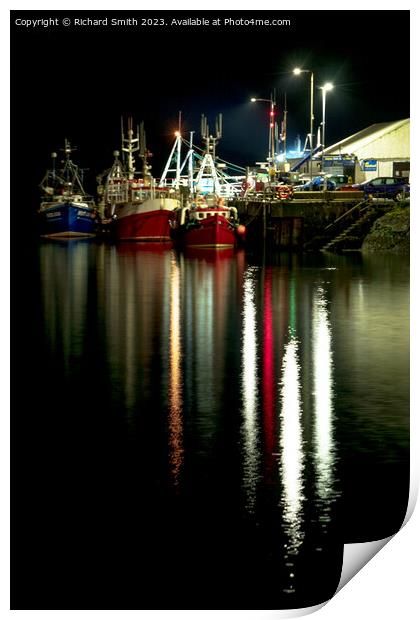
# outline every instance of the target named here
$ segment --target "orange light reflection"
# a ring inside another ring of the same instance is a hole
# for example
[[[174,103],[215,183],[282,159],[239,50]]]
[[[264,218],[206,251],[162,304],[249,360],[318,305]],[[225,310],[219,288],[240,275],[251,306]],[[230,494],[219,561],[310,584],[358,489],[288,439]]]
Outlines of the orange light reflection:
[[[170,326],[169,343],[170,347],[169,356],[169,436],[170,461],[171,471],[174,486],[178,486],[179,482],[180,471],[183,463],[183,430],[182,409],[183,405],[182,390],[182,372],[181,363],[182,359],[181,342],[180,309],[180,278],[179,269],[175,257],[172,257],[171,264],[170,291]]]

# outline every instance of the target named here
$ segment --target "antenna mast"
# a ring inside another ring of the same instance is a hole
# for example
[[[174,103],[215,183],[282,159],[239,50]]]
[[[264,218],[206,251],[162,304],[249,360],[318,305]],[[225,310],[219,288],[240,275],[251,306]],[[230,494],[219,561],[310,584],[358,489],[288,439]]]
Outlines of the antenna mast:
[[[136,171],[135,164],[134,153],[140,150],[140,143],[139,130],[137,127],[137,137],[134,137],[133,124],[132,116],[128,118],[127,138],[125,138],[123,124],[122,127],[122,151],[127,154],[127,170],[129,179],[133,179]]]
[[[284,112],[283,116],[282,137],[283,142],[284,158],[285,163],[287,160],[287,112],[288,114],[287,107],[287,95],[285,92],[284,101]]]

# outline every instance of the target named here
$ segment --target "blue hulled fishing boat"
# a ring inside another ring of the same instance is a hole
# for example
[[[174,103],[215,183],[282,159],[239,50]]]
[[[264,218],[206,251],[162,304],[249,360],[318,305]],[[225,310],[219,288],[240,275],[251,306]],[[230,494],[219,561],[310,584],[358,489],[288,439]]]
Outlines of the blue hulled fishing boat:
[[[52,169],[48,170],[41,183],[43,195],[39,211],[42,236],[51,237],[86,237],[94,236],[98,218],[98,214],[95,203],[92,197],[86,194],[83,186],[80,169],[71,159],[72,149],[68,140],[65,140],[65,146],[64,150],[65,158],[62,169],[57,171],[55,165],[57,154],[52,152]]]

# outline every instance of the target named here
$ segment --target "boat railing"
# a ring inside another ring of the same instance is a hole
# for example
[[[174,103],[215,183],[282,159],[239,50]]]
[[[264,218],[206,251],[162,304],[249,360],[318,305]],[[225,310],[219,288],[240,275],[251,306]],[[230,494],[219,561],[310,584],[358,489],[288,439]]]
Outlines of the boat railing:
[[[94,197],[89,194],[74,194],[70,192],[65,192],[61,194],[48,195],[42,196],[42,202],[45,203],[58,202],[70,199],[75,202],[87,202],[94,201]]]
[[[176,179],[165,179],[162,181],[158,179],[156,179],[157,183],[157,189],[173,189],[177,190],[180,186],[184,187],[188,187],[189,185],[189,179],[186,177],[180,177],[178,183]]]
[[[128,191],[126,186],[113,185],[107,188],[105,196],[107,201],[110,201],[116,203],[123,202],[127,202],[128,198]]]
[[[227,184],[225,185],[220,185],[220,188],[218,193],[221,197],[226,198],[234,197],[234,196],[238,194],[240,190],[239,187],[236,187],[236,184]]]
[[[173,198],[175,199],[179,197],[179,192],[175,189],[171,187],[155,187],[154,190],[156,194],[156,197],[169,198]]]
[[[82,203],[83,202],[94,202],[94,198],[92,195],[86,194],[71,194],[71,192],[68,196],[64,195],[63,197],[65,198],[69,198],[73,201]]]

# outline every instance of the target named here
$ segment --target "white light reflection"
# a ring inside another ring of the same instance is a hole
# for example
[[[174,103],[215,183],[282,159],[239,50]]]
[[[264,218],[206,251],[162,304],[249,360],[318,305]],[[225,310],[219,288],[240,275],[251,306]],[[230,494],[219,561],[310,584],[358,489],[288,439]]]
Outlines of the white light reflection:
[[[302,527],[302,505],[304,500],[303,489],[303,457],[302,416],[300,373],[300,368],[298,360],[298,341],[291,330],[290,340],[285,349],[282,366],[281,395],[282,408],[280,417],[281,421],[280,437],[281,459],[280,457],[282,486],[283,519],[288,542],[285,546],[287,555],[296,555],[303,541],[304,534]]]
[[[257,431],[256,417],[257,413],[257,345],[256,322],[254,269],[248,268],[244,275],[243,319],[242,336],[242,374],[243,410],[243,424],[242,429],[244,441],[244,486],[246,494],[246,508],[251,513],[255,511],[256,493],[256,488],[258,472]]]
[[[314,382],[315,416],[314,438],[316,494],[321,503],[321,514],[320,519],[324,526],[330,521],[329,511],[331,501],[334,495],[333,480],[333,470],[335,455],[333,439],[333,399],[331,330],[328,315],[325,292],[322,287],[318,287],[314,298],[313,321],[313,370]]]
[[[172,256],[171,263],[170,286],[170,305],[169,364],[170,371],[169,376],[169,443],[171,472],[174,486],[179,485],[179,476],[183,461],[183,440],[182,407],[183,403],[182,398],[182,375],[181,362],[182,358],[181,347],[180,308],[180,278],[179,267],[174,256]]]

